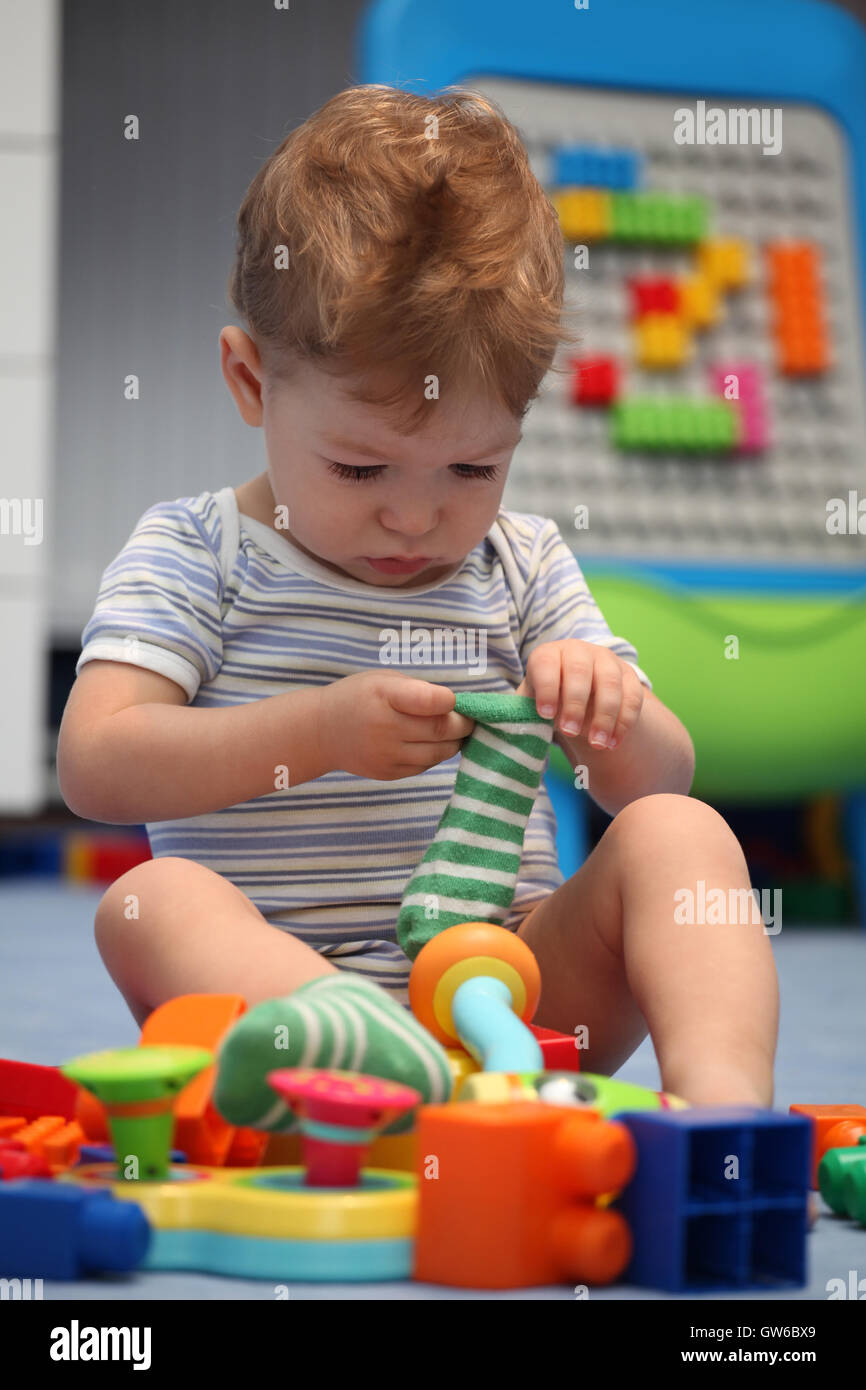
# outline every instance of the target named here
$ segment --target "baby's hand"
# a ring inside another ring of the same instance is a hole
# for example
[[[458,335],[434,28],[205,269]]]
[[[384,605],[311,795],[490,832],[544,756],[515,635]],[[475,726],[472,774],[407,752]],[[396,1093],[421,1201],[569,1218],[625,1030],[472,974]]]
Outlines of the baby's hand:
[[[637,722],[644,700],[643,686],[633,667],[606,648],[580,640],[569,639],[543,644],[532,651],[527,662],[526,677],[516,693],[535,697],[539,715],[555,719],[557,728],[568,737],[582,734],[593,748],[615,748]]]
[[[454,712],[455,694],[450,689],[392,671],[372,669],[339,680],[323,689],[318,725],[319,744],[325,766],[375,780],[394,780],[414,775],[458,754],[463,739],[474,729],[474,722]]]

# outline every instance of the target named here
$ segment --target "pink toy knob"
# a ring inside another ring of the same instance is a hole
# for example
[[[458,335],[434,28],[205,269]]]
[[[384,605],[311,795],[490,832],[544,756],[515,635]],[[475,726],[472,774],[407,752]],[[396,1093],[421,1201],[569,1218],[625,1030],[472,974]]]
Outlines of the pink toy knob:
[[[305,1185],[323,1187],[358,1187],[363,1153],[381,1131],[422,1101],[421,1093],[407,1086],[372,1076],[345,1071],[293,1068],[269,1072],[267,1081],[287,1103],[298,1118],[303,1140],[303,1162],[306,1169]]]

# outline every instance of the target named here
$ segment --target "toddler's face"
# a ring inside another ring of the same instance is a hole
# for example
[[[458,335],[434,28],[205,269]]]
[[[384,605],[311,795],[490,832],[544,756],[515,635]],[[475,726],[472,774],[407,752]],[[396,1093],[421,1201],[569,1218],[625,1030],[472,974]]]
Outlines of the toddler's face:
[[[305,362],[298,365],[288,383],[263,384],[261,394],[269,479],[276,503],[288,507],[288,538],[319,560],[360,581],[384,587],[405,588],[434,582],[478,545],[496,519],[512,453],[520,437],[520,423],[503,407],[468,393],[430,403],[430,422],[413,435],[400,434],[379,408],[350,400],[346,388],[351,383]]]

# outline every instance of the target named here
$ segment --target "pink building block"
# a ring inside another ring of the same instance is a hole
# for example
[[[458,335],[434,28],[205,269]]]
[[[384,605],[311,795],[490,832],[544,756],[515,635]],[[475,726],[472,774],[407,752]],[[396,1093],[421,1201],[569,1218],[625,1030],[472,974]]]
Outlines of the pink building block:
[[[732,376],[737,376],[739,397],[732,402],[739,410],[741,429],[737,452],[759,453],[769,447],[770,438],[763,370],[756,364],[745,362],[730,362],[712,365],[710,369],[710,383],[712,392],[724,398],[727,380]]]

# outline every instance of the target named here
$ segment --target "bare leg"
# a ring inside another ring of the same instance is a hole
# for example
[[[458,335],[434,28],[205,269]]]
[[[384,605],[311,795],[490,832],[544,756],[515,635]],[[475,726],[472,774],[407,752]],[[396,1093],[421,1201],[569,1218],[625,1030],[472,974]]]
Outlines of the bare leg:
[[[579,872],[529,914],[517,932],[535,952],[542,973],[542,993],[536,1023],[570,1033],[580,1024],[588,1028],[589,1047],[580,1057],[586,1070],[612,1076],[650,1031],[659,1064],[663,1088],[693,1103],[772,1105],[774,1060],[778,1025],[778,985],[771,946],[761,922],[683,925],[675,921],[675,891],[705,883],[706,891],[750,888],[748,869],[739,843],[721,816],[701,800],[661,793],[632,802],[617,815]]]
[[[96,910],[95,935],[101,957],[139,1025],[162,1002],[185,993],[238,993],[251,1005],[292,991],[304,982],[337,971],[319,953],[266,921],[249,899],[233,884],[207,868],[179,857],[154,858],[126,873],[109,888]]]

